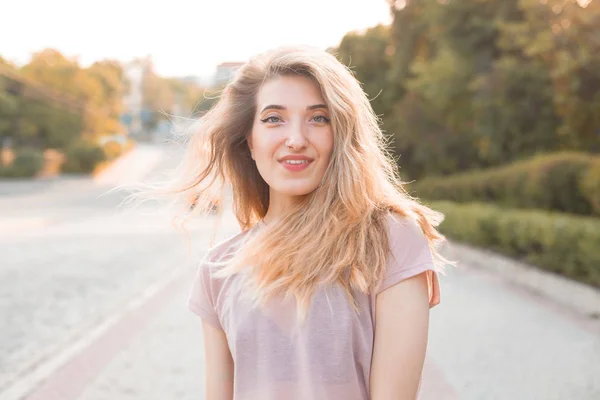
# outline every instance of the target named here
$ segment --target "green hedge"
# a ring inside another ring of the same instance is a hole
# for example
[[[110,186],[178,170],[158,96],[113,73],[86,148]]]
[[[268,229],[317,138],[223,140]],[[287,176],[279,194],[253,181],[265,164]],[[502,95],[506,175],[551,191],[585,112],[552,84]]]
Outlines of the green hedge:
[[[66,150],[66,161],[62,168],[62,172],[73,173],[91,173],[99,163],[105,161],[106,156],[102,148],[93,144],[81,141],[82,142],[76,142],[70,145]]]
[[[591,204],[596,214],[600,214],[600,158],[593,161],[591,165],[583,176],[581,183],[582,192],[585,197]]]
[[[532,264],[541,268],[600,288],[600,219],[592,217],[584,217],[545,211],[504,209],[497,206],[478,203],[462,204],[444,201],[428,203],[431,207],[445,214],[446,218],[439,228],[450,239],[499,252]]]
[[[532,208],[565,212],[583,215],[600,214],[600,157],[582,153],[569,153],[565,152],[546,155],[501,167],[487,170],[463,173],[446,177],[428,178],[409,186],[413,194],[427,200],[446,200],[460,202],[491,202],[516,208]]]
[[[5,178],[28,178],[33,177],[42,169],[44,162],[43,154],[41,151],[33,149],[23,149],[15,151],[15,158],[11,164],[7,166],[0,166],[0,177]]]

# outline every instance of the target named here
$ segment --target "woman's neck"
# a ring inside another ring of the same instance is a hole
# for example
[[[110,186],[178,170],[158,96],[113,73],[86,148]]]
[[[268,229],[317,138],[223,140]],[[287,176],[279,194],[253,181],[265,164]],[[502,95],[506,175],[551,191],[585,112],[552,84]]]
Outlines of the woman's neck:
[[[292,211],[297,207],[299,203],[306,196],[289,196],[278,193],[271,190],[270,193],[270,200],[268,210],[266,214],[262,220],[265,224],[269,224],[276,220],[281,219],[283,216]]]

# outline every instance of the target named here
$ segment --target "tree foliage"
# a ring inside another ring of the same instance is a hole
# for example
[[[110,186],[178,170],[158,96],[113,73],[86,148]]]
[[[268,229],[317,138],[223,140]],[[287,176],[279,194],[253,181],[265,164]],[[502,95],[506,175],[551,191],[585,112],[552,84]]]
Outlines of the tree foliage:
[[[87,68],[81,67],[76,59],[70,59],[53,49],[46,49],[33,54],[29,62],[20,69],[0,60],[0,64],[11,69],[0,77],[0,134],[11,139],[18,146],[32,146],[40,148],[56,147],[64,149],[69,143],[82,137],[92,140],[103,134],[119,133],[123,131],[119,121],[125,84],[121,65],[117,61],[106,60],[97,62]]]
[[[503,164],[539,153],[563,150],[600,151],[600,2],[576,0],[510,0],[499,2],[484,0],[407,0],[389,2],[394,19],[391,26],[379,26],[362,33],[348,33],[336,50],[341,60],[350,66],[370,96],[379,95],[372,102],[375,111],[383,117],[383,127],[393,138],[402,169],[407,177],[416,178],[429,174],[447,174],[462,170]]]

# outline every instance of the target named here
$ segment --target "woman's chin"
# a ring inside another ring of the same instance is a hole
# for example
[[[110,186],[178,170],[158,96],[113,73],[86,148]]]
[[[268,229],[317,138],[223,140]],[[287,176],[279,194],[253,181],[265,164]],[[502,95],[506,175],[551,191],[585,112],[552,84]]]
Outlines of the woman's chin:
[[[283,185],[277,190],[281,195],[293,197],[298,197],[305,196],[309,194],[315,190],[319,185],[312,185],[300,184],[298,185]]]

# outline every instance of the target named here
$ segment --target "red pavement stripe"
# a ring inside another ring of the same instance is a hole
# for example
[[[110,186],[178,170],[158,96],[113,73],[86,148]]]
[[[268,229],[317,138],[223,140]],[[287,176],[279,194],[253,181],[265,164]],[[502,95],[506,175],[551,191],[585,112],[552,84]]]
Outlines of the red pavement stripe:
[[[143,328],[147,323],[157,315],[163,305],[178,292],[188,276],[184,273],[177,276],[138,307],[125,314],[120,321],[107,330],[104,334],[55,372],[37,388],[24,399],[26,400],[75,400],[111,360],[125,348],[128,344]]]

